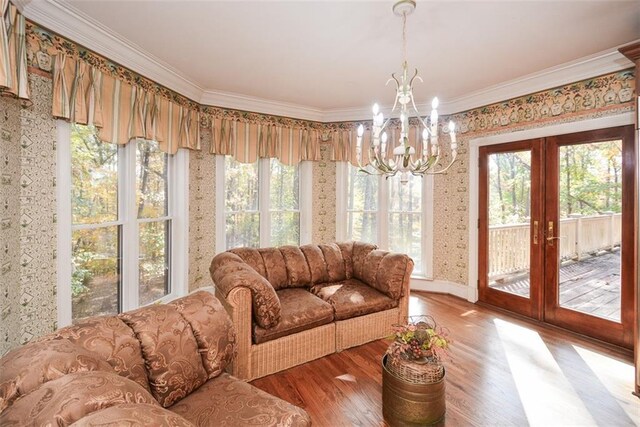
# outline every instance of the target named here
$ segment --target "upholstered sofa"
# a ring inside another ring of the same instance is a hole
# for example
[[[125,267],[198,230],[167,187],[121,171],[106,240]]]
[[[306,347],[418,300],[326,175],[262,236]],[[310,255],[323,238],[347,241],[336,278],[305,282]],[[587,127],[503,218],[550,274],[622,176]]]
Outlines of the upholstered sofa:
[[[216,288],[216,294],[230,314],[237,332],[238,354],[232,363],[232,374],[246,380],[252,380],[354,346],[391,335],[392,325],[406,322],[408,312],[409,282],[414,263],[407,255],[378,250],[375,245],[359,242],[338,243],[258,249],[240,248],[218,254],[212,260],[210,272]]]
[[[200,291],[167,304],[150,306],[116,316],[107,316],[91,318],[13,350],[0,360],[0,426],[32,425],[117,426],[310,426],[310,419],[304,411],[223,372],[236,353],[236,336],[229,317],[218,300],[210,292]]]

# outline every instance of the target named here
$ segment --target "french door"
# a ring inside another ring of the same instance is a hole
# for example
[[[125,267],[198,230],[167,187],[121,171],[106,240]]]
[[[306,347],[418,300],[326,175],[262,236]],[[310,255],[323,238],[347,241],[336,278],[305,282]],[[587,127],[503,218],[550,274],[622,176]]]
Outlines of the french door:
[[[626,347],[632,347],[635,263],[634,234],[635,223],[634,192],[635,151],[632,126],[618,127],[490,146],[480,147],[479,220],[479,295],[480,301],[602,340]]]

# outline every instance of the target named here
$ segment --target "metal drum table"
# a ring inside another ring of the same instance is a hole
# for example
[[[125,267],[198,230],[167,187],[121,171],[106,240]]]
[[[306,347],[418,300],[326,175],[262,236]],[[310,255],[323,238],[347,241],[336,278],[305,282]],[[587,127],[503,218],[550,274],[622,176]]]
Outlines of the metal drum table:
[[[389,363],[389,356],[385,355],[382,360],[383,384],[383,417],[391,426],[418,426],[432,424],[442,420],[446,412],[444,370],[441,365],[428,367],[431,372],[416,373],[415,366],[411,366],[412,362],[407,362],[395,358],[393,367]]]

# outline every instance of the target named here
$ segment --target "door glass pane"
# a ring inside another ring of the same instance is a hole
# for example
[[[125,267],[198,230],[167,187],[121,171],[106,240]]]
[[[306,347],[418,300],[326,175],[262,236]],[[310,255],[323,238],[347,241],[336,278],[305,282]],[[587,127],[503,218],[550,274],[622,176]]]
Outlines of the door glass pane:
[[[168,203],[167,154],[159,150],[157,142],[144,140],[138,140],[137,144],[136,163],[136,188],[137,214],[138,218],[156,218],[168,215]]]
[[[514,152],[495,153],[488,156],[488,221],[489,225],[487,254],[488,258],[488,283],[491,288],[529,298],[530,294],[530,220],[531,198],[531,151]]]
[[[621,232],[622,162],[621,141],[608,141],[594,143],[564,146],[559,147],[559,200],[560,220],[558,234],[559,238],[559,306],[615,321],[620,322],[621,283],[620,278],[621,261],[620,256]]]
[[[118,313],[118,307],[120,284],[120,269],[119,226],[111,226],[91,229],[84,229],[72,231],[72,317],[74,321],[85,317]]]
[[[98,140],[93,127],[78,125],[73,125],[71,133],[72,212],[73,224],[85,224],[117,221],[118,215],[117,191],[118,187],[118,152],[116,144],[104,143]]]
[[[156,221],[152,222],[144,222],[139,224],[139,301],[140,305],[146,305],[168,294],[169,290],[169,255],[168,246],[170,227],[170,221]]]

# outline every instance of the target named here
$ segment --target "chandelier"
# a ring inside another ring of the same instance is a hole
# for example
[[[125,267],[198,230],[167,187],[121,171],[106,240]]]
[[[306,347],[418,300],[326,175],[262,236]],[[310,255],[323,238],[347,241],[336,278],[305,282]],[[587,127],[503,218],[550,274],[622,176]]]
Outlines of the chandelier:
[[[359,170],[370,175],[382,175],[388,177],[394,176],[399,173],[401,182],[406,184],[410,174],[417,176],[441,174],[447,171],[455,161],[457,156],[457,147],[454,122],[449,121],[448,127],[450,138],[451,159],[448,165],[442,166],[439,170],[435,170],[440,163],[441,155],[441,149],[438,142],[438,101],[437,97],[433,99],[431,113],[427,124],[427,116],[423,119],[415,104],[412,88],[413,83],[416,79],[422,81],[417,70],[410,76],[407,63],[406,44],[406,17],[415,10],[416,4],[414,0],[400,0],[392,6],[394,14],[401,17],[403,22],[402,38],[403,42],[403,54],[402,71],[399,79],[394,72],[387,82],[396,81],[396,95],[391,114],[399,110],[400,130],[400,135],[397,146],[392,150],[392,158],[387,159],[387,149],[388,135],[386,130],[391,118],[385,119],[377,103],[373,105],[373,119],[371,131],[372,142],[368,152],[369,163],[373,169],[362,166],[362,140],[364,132],[364,126],[360,124],[357,131],[356,154]],[[422,153],[416,153],[416,149],[409,144],[409,120],[411,114],[415,115],[418,126],[422,128]],[[409,112],[410,107],[413,113]]]

